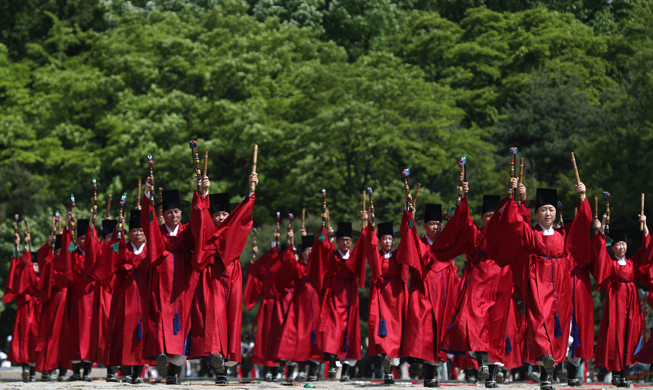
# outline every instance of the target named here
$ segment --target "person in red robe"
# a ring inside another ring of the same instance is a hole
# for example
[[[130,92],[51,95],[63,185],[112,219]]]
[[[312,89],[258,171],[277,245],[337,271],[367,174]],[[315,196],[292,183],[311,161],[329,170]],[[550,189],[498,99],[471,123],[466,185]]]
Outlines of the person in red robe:
[[[86,256],[90,245],[97,246],[97,236],[93,242],[86,242],[86,234],[89,229],[89,219],[79,219],[76,224],[77,248],[73,250],[71,256],[72,260],[73,280],[68,290],[67,302],[68,333],[64,340],[66,345],[64,359],[71,362],[73,374],[67,381],[92,381],[90,374],[93,363],[91,359],[94,353],[92,345],[96,344],[91,339],[91,328],[93,313],[93,299],[95,283],[89,272],[94,260],[94,255]],[[97,252],[94,248],[93,252]]]
[[[653,247],[644,215],[639,215],[639,222],[644,224],[642,235],[642,246],[633,257],[629,258],[625,256],[630,241],[624,231],[618,229],[610,230],[609,236],[613,241],[611,246],[614,256],[609,256],[607,251],[605,235],[603,231],[595,235],[592,242],[592,253],[595,257],[595,270],[597,289],[602,289],[606,291],[606,300],[604,306],[595,357],[594,364],[612,371],[612,384],[618,387],[631,387],[625,378],[627,368],[636,362],[635,354],[642,335],[644,321],[639,300],[635,279],[640,279],[650,289],[652,285],[650,279],[643,276],[648,274],[653,256]],[[605,226],[605,218],[602,225]]]
[[[164,245],[162,241],[155,245],[147,245],[142,223],[151,224],[150,232],[159,227],[156,220],[151,221],[143,220],[140,209],[130,210],[129,228],[129,242],[125,243],[124,233],[119,237],[116,231],[107,242],[99,260],[94,266],[94,275],[101,284],[108,285],[108,281],[113,280],[111,305],[106,336],[106,361],[108,366],[120,366],[126,382],[133,384],[143,383],[141,376],[146,361],[142,357],[143,339],[145,335],[145,320],[148,315],[152,263],[162,255]],[[155,248],[160,252],[156,253],[148,252],[149,247]]]
[[[277,358],[281,360],[298,362],[298,373],[294,380],[298,381],[317,381],[320,362],[322,353],[319,345],[316,331],[320,310],[318,293],[311,282],[307,272],[311,251],[315,239],[314,235],[301,235],[300,259],[294,264],[292,275],[294,282],[293,309],[288,312],[282,330]]]
[[[106,382],[115,384],[118,380],[113,370],[113,366],[108,364],[107,359],[109,351],[107,347],[109,341],[107,335],[110,330],[108,327],[113,287],[115,278],[113,275],[107,280],[99,280],[98,276],[95,272],[99,265],[100,261],[94,261],[92,277],[96,280],[93,305],[94,311],[98,314],[93,316],[91,339],[96,341],[95,356],[93,360],[97,363],[106,366],[107,373],[106,378]],[[118,222],[117,220],[106,219],[102,221],[102,242],[97,248],[96,259],[101,258],[104,249],[111,239]]]
[[[69,226],[70,214],[68,214],[66,227],[61,235],[51,236],[48,242],[39,248],[38,255],[40,275],[38,288],[42,306],[39,322],[38,338],[36,350],[36,371],[43,373],[41,380],[49,382],[52,371],[56,368],[60,368],[57,380],[62,381],[68,380],[65,375],[71,363],[64,361],[64,351],[67,345],[61,341],[67,333],[68,321],[66,313],[66,301],[68,290],[73,278],[70,251],[61,248],[70,248],[71,242]],[[52,239],[55,243],[55,253],[52,252]]]
[[[427,233],[422,239],[418,238],[413,210],[408,207],[407,199],[403,198],[405,206],[401,226],[401,239],[397,252],[398,261],[410,267],[410,278],[408,308],[404,328],[401,351],[402,356],[412,358],[412,365],[418,365],[420,360],[424,361],[424,387],[440,387],[436,368],[446,361],[446,353],[440,350],[440,345],[453,314],[458,283],[457,267],[453,263],[453,258],[466,252],[464,243],[470,240],[461,235],[472,230],[461,227],[468,222],[467,214],[458,206],[452,218],[443,230],[442,225],[442,210],[440,204],[426,204],[422,226]]]
[[[179,384],[178,376],[186,359],[185,343],[190,330],[190,314],[199,274],[192,269],[192,252],[195,245],[190,225],[195,222],[192,217],[189,223],[181,224],[182,204],[188,203],[182,201],[178,190],[163,190],[162,205],[165,223],[158,228],[151,228],[149,224],[142,225],[145,234],[152,246],[148,248],[148,252],[159,253],[159,248],[153,248],[162,241],[165,247],[152,272],[150,305],[143,347],[143,359],[156,359],[156,365],[159,375],[166,378],[166,384]],[[155,220],[153,204],[151,204],[149,191],[153,184],[150,177],[146,181],[145,195],[141,212],[146,221],[150,222]],[[193,208],[198,204],[199,194],[195,192],[191,204]]]
[[[337,250],[329,243],[324,227],[319,231],[314,247],[325,242],[327,250],[322,249],[311,251],[311,257],[309,261],[309,267],[315,266],[319,270],[318,274],[322,275],[319,285],[323,286],[320,318],[318,322],[318,337],[321,338],[322,352],[329,358],[329,377],[335,377],[338,359],[342,365],[340,382],[346,382],[350,380],[350,371],[361,358],[361,349],[358,288],[364,288],[365,274],[365,262],[364,251],[365,231],[360,235],[359,244],[351,250],[353,233],[351,222],[339,222],[336,236]],[[313,282],[319,281],[309,272]]]
[[[491,218],[485,237],[485,244],[487,255],[501,266],[506,266],[516,262],[529,262],[524,277],[526,329],[526,341],[530,359],[539,362],[541,379],[540,385],[543,390],[553,390],[551,382],[552,373],[556,364],[564,362],[567,356],[572,313],[572,288],[569,256],[574,256],[576,261],[589,262],[589,232],[591,225],[591,211],[585,197],[585,187],[583,183],[578,183],[575,188],[579,194],[578,214],[569,230],[554,228],[553,223],[556,215],[557,193],[555,189],[538,189],[535,204],[539,223],[532,228],[521,214],[516,201],[509,197],[505,199],[497,212]],[[520,183],[517,193],[526,197],[526,187]],[[516,187],[516,179],[511,186]]]
[[[247,241],[253,222],[251,215],[255,200],[255,194],[251,189],[245,199],[232,210],[229,194],[223,193],[208,195],[199,201],[197,208],[193,208],[193,217],[201,222],[193,225],[196,247],[193,253],[193,268],[200,274],[191,316],[191,327],[189,356],[208,358],[216,371],[215,384],[229,384],[226,374],[227,367],[233,367],[241,361],[242,295],[242,271],[239,259]],[[250,175],[250,189],[258,183],[258,175],[254,173]],[[207,191],[210,186],[209,178],[204,176],[202,185]]]
[[[472,232],[462,235],[471,238],[467,244],[466,264],[463,273],[460,293],[452,319],[441,345],[441,350],[455,354],[464,354],[468,352],[478,360],[478,378],[485,381],[485,388],[497,388],[496,375],[506,360],[507,348],[506,328],[508,316],[505,315],[505,308],[509,307],[512,294],[512,283],[505,283],[512,280],[512,271],[510,267],[501,267],[489,258],[485,250],[484,237],[489,222],[502,199],[497,195],[484,195],[482,209],[482,228],[476,228],[469,213],[466,197],[461,200],[460,212],[467,216],[468,221],[462,225]],[[520,207],[525,218],[530,221],[530,213],[524,205]],[[469,184],[463,183],[463,192],[467,193]]]
[[[384,372],[384,383],[393,385],[394,379],[391,367],[398,367],[400,362],[404,322],[408,305],[408,267],[397,260],[396,253],[393,249],[395,234],[392,222],[379,223],[375,232],[371,220],[366,227],[364,236],[367,240],[361,244],[365,245],[365,256],[370,266],[371,272],[369,304],[368,335],[369,339],[368,356],[381,355]],[[364,222],[368,220],[367,212],[362,212],[361,216]]]
[[[254,346],[251,357],[251,364],[259,364],[264,366],[264,380],[273,381],[278,373],[279,362],[276,356],[279,347],[280,337],[286,313],[290,310],[289,303],[292,298],[287,296],[287,283],[291,276],[288,271],[295,259],[291,244],[280,248],[275,245],[259,259],[248,266],[247,271],[247,279],[244,296],[244,302],[247,309],[251,310],[261,298],[261,303],[256,316],[252,333],[256,330]]]
[[[16,365],[21,365],[23,369],[22,374],[22,382],[35,382],[35,363],[36,357],[35,353],[38,331],[38,317],[40,313],[40,303],[38,298],[37,253],[26,251],[19,257],[16,249],[11,264],[5,287],[5,294],[2,301],[7,305],[11,300],[16,299],[17,309],[7,360]],[[25,239],[30,242],[30,236],[27,232]]]

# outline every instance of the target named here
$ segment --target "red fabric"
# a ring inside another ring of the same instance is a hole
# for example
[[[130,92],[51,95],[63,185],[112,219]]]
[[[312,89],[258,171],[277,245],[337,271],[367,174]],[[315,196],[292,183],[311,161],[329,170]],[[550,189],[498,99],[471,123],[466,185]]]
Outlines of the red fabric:
[[[292,272],[294,283],[294,290],[292,308],[287,314],[280,338],[279,350],[276,357],[281,360],[304,362],[310,359],[319,361],[322,357],[317,330],[320,311],[320,303],[318,291],[313,286],[307,274],[308,264],[299,259],[294,265]]]
[[[369,339],[368,356],[374,356],[378,354],[386,354],[391,358],[401,358],[401,343],[403,335],[404,320],[407,314],[408,302],[408,266],[397,262],[396,251],[392,251],[391,256],[386,259],[383,252],[378,247],[379,238],[376,231],[372,229],[371,222],[365,229],[365,242],[358,241],[365,246],[365,256],[371,268],[371,280],[369,300],[368,335]],[[384,321],[387,334],[384,336],[379,333],[381,320]]]
[[[17,272],[18,265],[17,263],[22,260],[22,256],[19,255],[17,251],[15,251],[12,257],[8,274],[6,279],[3,300],[4,304],[8,304],[15,298],[18,280],[20,276]]]
[[[505,335],[507,344],[510,341],[511,352],[506,347],[506,352],[503,363],[505,368],[509,370],[521,367],[523,363],[522,355],[523,357],[523,335],[520,334],[520,325],[521,327],[523,317],[521,312],[513,289],[513,294],[510,301],[509,306],[508,318],[506,322]]]
[[[109,331],[108,327],[112,300],[112,295],[116,277],[113,273],[107,278],[103,279],[99,279],[95,273],[101,261],[96,261],[93,268],[93,272],[96,282],[93,305],[94,309],[97,314],[93,316],[92,340],[97,340],[97,348],[94,361],[106,366],[108,364],[106,361],[108,355]],[[101,258],[104,248],[105,250],[108,239],[100,245],[96,258]]]
[[[67,334],[68,322],[66,311],[66,300],[68,288],[72,282],[72,271],[70,251],[66,250],[70,244],[70,232],[66,226],[62,238],[62,248],[59,255],[53,256],[50,245],[46,244],[41,247],[38,253],[39,263],[44,265],[40,269],[39,292],[42,303],[42,308],[39,320],[38,340],[36,350],[36,371],[50,371],[58,367],[60,362],[65,363],[63,351],[68,346],[61,342],[63,336]],[[63,366],[70,366],[69,362]]]
[[[637,360],[634,356],[637,347],[643,330],[643,318],[637,288],[634,282],[636,277],[642,279],[639,267],[646,267],[650,264],[653,253],[653,246],[649,235],[642,237],[642,246],[632,258],[625,259],[626,265],[619,265],[617,259],[609,257],[606,246],[604,234],[596,234],[592,240],[593,252],[597,257],[595,266],[602,279],[601,288],[607,291],[596,350],[595,365],[615,371],[619,371],[631,365]],[[645,352],[642,357],[646,360]]]
[[[209,195],[203,199],[198,199],[197,204],[193,209],[193,218],[200,223],[192,224],[195,243],[192,266],[200,274],[191,316],[191,329],[189,355],[194,357],[207,356],[217,353],[231,361],[241,362],[242,294],[242,272],[239,258],[244,248],[253,223],[251,214],[255,200],[254,195],[246,198],[219,226],[215,227],[209,210]]]
[[[151,289],[151,263],[147,243],[140,254],[136,255],[132,243],[125,243],[124,235],[120,240],[115,233],[102,251],[102,255],[95,268],[95,275],[103,275],[99,280],[102,284],[114,279],[110,310],[107,329],[105,354],[104,358],[109,366],[123,365],[130,366],[147,364],[143,358],[143,340],[145,336]],[[151,228],[157,228],[156,220],[153,220]]]
[[[524,220],[515,201],[508,199],[503,202],[503,209],[494,213],[485,236],[486,251],[491,258],[500,259],[503,265],[525,261],[528,254],[528,269],[524,274],[525,313],[527,325],[526,330],[526,341],[530,359],[535,361],[545,355],[552,355],[556,362],[563,362],[566,358],[572,310],[572,296],[570,255],[578,259],[589,259],[589,246],[580,241],[589,241],[589,233],[591,222],[591,211],[586,200],[578,205],[578,214],[568,232],[564,229],[554,229],[554,234],[546,237],[539,226],[531,227]],[[555,315],[559,317],[561,337],[555,338]]]
[[[257,261],[249,266],[247,270],[248,276],[248,285],[253,277],[261,282],[261,289],[246,289],[246,294],[253,293],[261,293],[261,295],[244,297],[246,302],[255,302],[262,298],[254,324],[256,332],[255,342],[251,358],[251,364],[261,364],[265,366],[274,366],[277,352],[279,348],[279,342],[286,311],[290,310],[288,305],[292,298],[286,296],[287,290],[278,288],[284,287],[279,278],[285,279],[287,275],[281,276],[277,271],[286,261],[295,260],[290,247],[279,253],[277,247],[270,249]]]
[[[147,237],[149,254],[163,253],[160,257],[154,260],[156,265],[152,270],[152,278],[149,314],[147,318],[147,328],[143,350],[143,357],[151,358],[163,353],[171,355],[183,355],[186,338],[190,330],[190,314],[199,275],[192,268],[192,252],[195,246],[193,234],[189,225],[197,223],[192,216],[189,224],[183,225],[178,225],[176,236],[172,236],[168,231],[165,224],[156,228],[154,223],[151,228],[149,224],[155,220],[154,211],[147,196],[141,210],[141,222],[149,222],[141,225]],[[190,204],[192,208],[197,207],[198,195],[196,191]],[[159,250],[161,245],[165,245],[165,251]]]
[[[364,273],[360,270],[365,268],[364,245],[366,232],[364,229],[357,243],[351,251],[348,259],[344,260],[337,249],[328,258],[319,260],[331,265],[326,270],[326,277],[318,331],[324,353],[336,355],[338,359],[347,359],[360,360],[361,356],[359,305],[358,288],[364,284]],[[313,256],[314,246],[309,263],[314,260]]]
[[[18,258],[14,258],[11,270],[8,278],[15,278],[13,289],[17,303],[17,309],[15,322],[7,360],[15,364],[27,364],[36,361],[36,355],[35,351],[37,343],[38,327],[38,317],[40,313],[40,303],[38,297],[38,277],[31,261],[31,253],[28,251]]]
[[[451,320],[456,301],[459,278],[456,272],[457,268],[453,263],[453,258],[464,253],[463,225],[467,222],[467,215],[457,210],[453,218],[445,227],[440,235],[443,239],[441,244],[439,236],[432,246],[428,244],[425,236],[421,241],[417,236],[414,220],[411,212],[404,211],[401,228],[401,239],[397,252],[398,261],[409,266],[411,275],[407,315],[404,327],[404,334],[400,356],[418,358],[433,362],[446,360],[446,353],[438,349]],[[455,238],[458,233],[461,239]]]
[[[327,232],[325,228],[320,228],[316,236],[316,239],[311,251],[307,274],[313,285],[317,291],[322,291],[324,288],[325,278],[328,271],[332,268],[334,245],[329,241]]]

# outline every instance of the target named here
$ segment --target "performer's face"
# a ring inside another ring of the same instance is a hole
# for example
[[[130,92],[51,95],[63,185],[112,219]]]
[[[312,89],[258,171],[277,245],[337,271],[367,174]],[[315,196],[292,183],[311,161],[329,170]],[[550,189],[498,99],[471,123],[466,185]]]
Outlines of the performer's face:
[[[623,258],[625,256],[627,249],[627,243],[624,241],[617,241],[612,244],[612,248],[614,253],[617,257]]]
[[[351,248],[352,240],[350,237],[341,237],[337,239],[337,243],[339,248],[341,252],[346,253]]]
[[[33,268],[36,274],[37,273],[38,275],[39,271],[39,268],[38,263],[33,263]]]
[[[55,256],[59,256],[61,251],[61,248],[59,248],[55,250],[54,255]]]
[[[229,215],[230,214],[224,211],[218,211],[212,215],[213,222],[215,227],[216,227],[226,219]]]
[[[439,235],[442,230],[442,222],[438,221],[428,221],[430,222],[423,223],[423,227],[425,230],[427,235],[431,241],[434,241]]]
[[[304,262],[308,262],[312,248],[313,247],[309,247],[302,250],[301,255]]]
[[[394,239],[392,235],[383,235],[380,240],[381,242],[382,249],[386,252],[390,252],[392,248],[394,241]]]
[[[175,209],[170,209],[165,211],[164,214],[164,220],[167,226],[173,231],[176,227],[181,221],[181,215],[182,213],[180,209],[174,208]]]
[[[494,211],[488,211],[482,215],[482,222],[483,226],[487,226],[491,218],[494,213]]]
[[[145,237],[144,232],[142,228],[133,228],[135,229],[130,229],[128,233],[130,242],[132,242],[137,248],[141,246],[145,241]]]
[[[551,227],[555,218],[556,212],[556,208],[552,205],[545,205],[538,208],[537,212],[539,223],[547,229]]]
[[[84,249],[85,237],[85,235],[81,235],[77,237],[77,245],[82,249]]]

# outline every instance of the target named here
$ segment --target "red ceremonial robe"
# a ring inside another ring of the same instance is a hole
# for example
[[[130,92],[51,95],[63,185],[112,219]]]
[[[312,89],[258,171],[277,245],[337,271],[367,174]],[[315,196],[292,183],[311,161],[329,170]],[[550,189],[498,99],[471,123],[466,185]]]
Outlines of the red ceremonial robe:
[[[524,281],[526,328],[526,341],[530,360],[535,361],[546,355],[551,355],[558,364],[566,359],[572,311],[571,266],[569,256],[574,256],[578,262],[588,263],[590,255],[589,233],[592,217],[588,202],[579,200],[578,213],[569,230],[553,228],[553,235],[545,236],[539,224],[534,227],[529,226],[520,213],[516,202],[511,199],[504,199],[499,211],[495,212],[489,224],[485,237],[486,253],[503,267],[517,261],[525,261],[528,254],[528,266]]]
[[[453,218],[447,224],[433,245],[429,245],[426,237],[418,239],[414,218],[412,212],[405,210],[402,217],[401,230],[401,239],[397,252],[397,261],[410,266],[410,279],[408,309],[404,329],[404,336],[402,340],[401,356],[417,358],[431,362],[446,361],[446,353],[438,349],[446,331],[446,326],[450,324],[455,304],[458,282],[457,268],[453,263],[453,259],[465,252],[465,243],[471,239],[463,235],[471,229],[465,229],[463,225],[468,222],[466,213],[457,208]]]
[[[146,244],[140,253],[136,254],[132,243],[125,243],[124,236],[119,240],[115,232],[104,249],[101,257],[95,268],[95,274],[99,282],[105,284],[113,279],[112,296],[106,338],[106,360],[108,365],[113,366],[121,365],[130,366],[143,365],[148,363],[142,357],[143,340],[145,335],[145,321],[148,316],[149,302],[151,294],[151,269],[153,260],[159,258],[162,254],[164,245],[162,241],[155,245]],[[148,247],[158,249],[160,253],[148,254]],[[158,224],[155,218],[150,229],[156,229]]]
[[[70,362],[65,360],[64,351],[68,346],[62,341],[67,334],[68,328],[68,319],[66,313],[66,301],[68,289],[73,280],[71,261],[71,253],[68,249],[71,243],[69,227],[65,227],[62,237],[62,246],[60,254],[55,257],[51,250],[51,246],[46,243],[39,250],[38,254],[40,274],[39,283],[39,294],[42,304],[41,314],[39,320],[38,340],[36,350],[36,371],[43,372],[50,371],[62,366],[70,369]]]
[[[148,253],[162,253],[152,270],[151,292],[143,352],[143,359],[153,359],[161,353],[169,355],[185,355],[185,342],[190,330],[190,313],[199,275],[192,268],[192,251],[194,247],[194,239],[189,224],[199,223],[192,218],[188,225],[177,225],[177,232],[174,237],[169,233],[165,224],[158,227],[149,224],[156,219],[153,208],[148,197],[145,197],[141,211],[141,223],[148,242]],[[191,204],[192,208],[197,206],[198,193],[195,192]],[[161,243],[165,245],[164,251],[155,246]]]
[[[485,228],[480,229],[475,226],[469,212],[467,197],[461,201],[460,212],[467,216],[467,221],[460,226],[470,231],[461,236],[471,238],[467,244],[466,264],[463,272],[462,283],[453,318],[443,339],[441,349],[454,354],[465,354],[469,351],[481,351],[489,353],[489,361],[503,363],[512,344],[506,337],[507,317],[504,310],[509,307],[512,294],[512,271],[510,267],[501,267],[489,258],[485,252],[484,240]],[[521,205],[520,210],[526,219],[530,220],[529,210]]]
[[[518,302],[514,293],[514,285],[511,289],[512,295],[508,305],[509,309],[505,328],[506,352],[503,362],[506,369],[510,370],[521,367],[523,364],[522,355],[523,357],[522,346],[523,335],[520,334],[520,326],[522,323],[522,314],[519,307]]]
[[[635,360],[640,363],[647,364],[653,364],[653,337],[649,337],[648,341],[641,348],[635,355]],[[647,304],[651,307],[653,307],[653,294],[649,293],[647,300]],[[645,277],[650,281],[653,281],[653,275],[651,275],[652,270],[649,270]]]
[[[253,222],[251,215],[255,200],[255,194],[244,199],[219,226],[215,227],[209,210],[210,204],[210,195],[198,200],[197,208],[193,208],[193,218],[200,223],[192,224],[192,229],[195,239],[195,249],[193,253],[192,267],[200,274],[191,316],[191,327],[189,356],[194,357],[209,356],[216,353],[230,361],[241,362],[242,294],[242,272],[239,258],[246,244]]]
[[[616,258],[611,258],[608,254],[604,235],[600,233],[594,236],[592,242],[592,254],[595,259],[595,271],[597,288],[607,291],[599,334],[594,364],[612,371],[621,371],[636,362],[635,354],[643,331],[643,317],[635,280],[636,276],[651,289],[651,280],[641,276],[648,274],[653,253],[653,245],[649,235],[642,235],[642,246],[633,257],[625,260],[626,265],[620,265]]]
[[[291,273],[294,285],[293,301],[291,305],[292,309],[287,312],[287,316],[282,329],[278,351],[276,357],[280,360],[303,362],[310,360],[321,361],[322,355],[317,336],[317,327],[320,311],[320,300],[318,292],[313,286],[308,275],[308,262],[304,262],[301,258],[294,263]]]
[[[338,359],[361,360],[361,350],[358,288],[364,288],[365,274],[364,244],[366,231],[362,232],[357,244],[354,249],[349,251],[349,257],[344,260],[338,248],[330,253],[315,249],[320,239],[327,236],[322,228],[311,252],[309,264],[315,261],[315,265],[323,270],[317,273],[325,274],[325,279],[323,281],[324,289],[322,297],[321,310],[318,328],[318,336],[321,340],[322,349],[323,353],[336,355]]]
[[[245,291],[244,299],[247,310],[251,310],[261,297],[262,300],[254,322],[252,333],[256,330],[255,342],[251,358],[252,364],[260,364],[268,367],[276,365],[276,354],[278,350],[280,337],[284,320],[284,302],[282,298],[284,294],[284,289],[278,290],[281,284],[275,279],[280,278],[284,279],[289,275],[281,275],[278,271],[285,261],[294,261],[292,249],[288,247],[279,254],[277,247],[269,249],[259,260],[250,264],[247,269],[248,278]]]
[[[31,261],[31,253],[27,251],[19,257],[13,257],[5,289],[12,292],[3,296],[3,301],[6,305],[15,297],[17,304],[17,309],[13,332],[7,359],[14,364],[27,364],[35,362],[36,358],[35,350],[37,345],[38,327],[38,317],[40,313],[40,303],[38,297],[38,278]]]
[[[371,221],[365,229],[366,242],[361,242],[365,247],[365,255],[370,266],[371,274],[369,306],[368,335],[369,339],[368,356],[374,356],[380,354],[385,354],[391,358],[401,358],[401,343],[403,335],[404,320],[407,314],[408,302],[408,267],[398,261],[396,251],[391,251],[388,257],[378,246],[379,239],[376,230],[372,229]]]

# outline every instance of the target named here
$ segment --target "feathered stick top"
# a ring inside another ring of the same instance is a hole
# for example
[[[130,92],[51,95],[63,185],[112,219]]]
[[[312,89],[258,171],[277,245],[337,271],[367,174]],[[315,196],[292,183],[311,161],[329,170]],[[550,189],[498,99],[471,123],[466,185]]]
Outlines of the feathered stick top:
[[[326,212],[327,214],[326,208],[327,210],[326,201],[326,190],[324,187],[322,190],[322,201],[323,199],[322,206],[322,228],[326,229],[327,228],[326,223]]]
[[[467,157],[465,153],[461,158],[459,164],[460,169],[460,173],[458,191],[458,196],[456,204],[457,206],[460,205],[462,199],[464,194],[463,191],[463,185],[465,174],[465,168]]]
[[[72,215],[71,216],[70,225],[71,235],[71,239],[76,238],[75,219],[74,212],[74,208],[76,205],[75,198],[73,194],[71,194],[71,202],[70,211]]]
[[[410,170],[411,169],[407,168],[402,171],[402,175],[404,179],[406,196],[408,201],[408,205],[411,210],[413,208],[412,197],[410,193],[410,191],[408,181],[408,177],[410,174]]]
[[[154,189],[153,185],[154,181],[153,168],[153,159],[151,154],[147,154],[149,169],[150,173],[150,177],[152,184],[151,188],[149,190],[149,196],[151,205],[153,206],[154,200]]]
[[[294,217],[294,216],[291,212],[289,215],[289,220],[287,230],[287,244],[290,245],[291,243],[290,232],[292,229],[292,224]]]
[[[121,197],[120,203],[119,208],[120,206],[119,216],[118,239],[119,241],[122,237],[123,230],[124,210],[124,206],[126,199],[127,194],[125,191]]]
[[[518,153],[518,148],[516,147],[510,147],[509,149],[509,153],[511,156],[510,177],[511,180],[509,186],[508,194],[510,198],[512,198],[514,190],[513,191],[512,185],[512,181],[515,177],[515,158]]]
[[[280,235],[280,212],[277,212],[276,215],[276,222],[275,237],[275,241],[277,250],[279,249],[280,241],[279,237]]]

